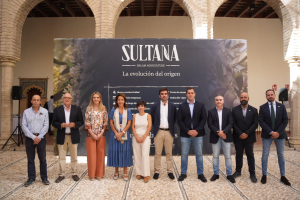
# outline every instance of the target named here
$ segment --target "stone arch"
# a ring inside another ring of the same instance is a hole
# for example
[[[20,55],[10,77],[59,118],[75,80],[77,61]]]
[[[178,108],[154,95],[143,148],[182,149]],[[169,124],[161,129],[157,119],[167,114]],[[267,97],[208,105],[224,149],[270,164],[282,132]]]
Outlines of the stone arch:
[[[23,96],[26,96],[27,94],[31,89],[36,88],[41,91],[41,95],[42,97],[45,93],[44,89],[41,87],[37,85],[33,84],[33,85],[28,86],[24,89],[23,94]]]
[[[276,13],[281,21],[283,25],[283,35],[284,57],[287,57],[287,53],[289,45],[290,40],[292,35],[293,27],[293,21],[291,17],[290,13],[288,9],[281,0],[262,0],[264,1],[275,10]],[[213,6],[212,13],[213,21],[216,12],[219,7],[225,2],[228,0],[216,0]]]

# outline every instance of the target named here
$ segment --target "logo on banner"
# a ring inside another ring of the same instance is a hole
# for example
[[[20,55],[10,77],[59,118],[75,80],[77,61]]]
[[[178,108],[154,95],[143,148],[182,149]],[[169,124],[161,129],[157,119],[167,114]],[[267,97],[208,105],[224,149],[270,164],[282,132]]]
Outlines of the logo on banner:
[[[272,87],[272,90],[277,91],[277,85],[275,83]]]

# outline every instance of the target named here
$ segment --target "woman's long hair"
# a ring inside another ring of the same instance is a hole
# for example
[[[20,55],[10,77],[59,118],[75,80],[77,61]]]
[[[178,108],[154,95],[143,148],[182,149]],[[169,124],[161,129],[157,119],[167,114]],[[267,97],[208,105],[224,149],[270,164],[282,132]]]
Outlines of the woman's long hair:
[[[103,111],[107,108],[103,105],[102,98],[102,97],[100,93],[96,91],[97,92],[94,92],[91,96],[90,102],[88,108],[87,106],[88,111],[91,111],[94,105],[93,100],[94,95],[98,95],[100,97],[99,108],[98,106],[98,111]]]

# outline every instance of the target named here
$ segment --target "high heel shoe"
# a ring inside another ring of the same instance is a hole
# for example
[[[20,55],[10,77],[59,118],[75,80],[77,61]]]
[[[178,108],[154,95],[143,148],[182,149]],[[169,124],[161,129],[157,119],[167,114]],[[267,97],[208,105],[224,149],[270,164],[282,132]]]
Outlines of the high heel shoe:
[[[117,180],[119,176],[119,173],[115,173],[114,177],[112,178],[115,180]]]
[[[124,174],[124,181],[128,181],[128,175],[126,174]]]

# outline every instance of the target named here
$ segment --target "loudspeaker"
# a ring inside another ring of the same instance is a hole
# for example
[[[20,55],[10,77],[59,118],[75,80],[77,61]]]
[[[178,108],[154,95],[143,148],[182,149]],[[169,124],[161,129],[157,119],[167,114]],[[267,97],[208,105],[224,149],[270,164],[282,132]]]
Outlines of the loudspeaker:
[[[286,88],[279,88],[279,101],[288,101],[288,89]]]
[[[12,89],[12,99],[15,100],[21,100],[22,98],[22,87],[20,86],[13,86]]]

